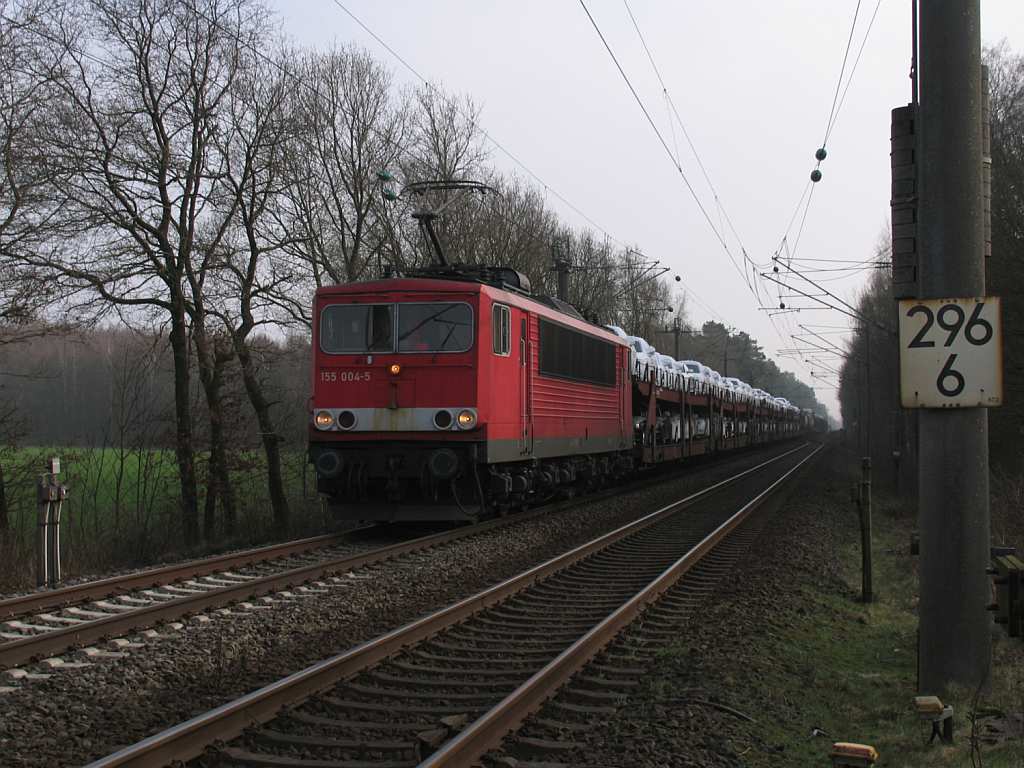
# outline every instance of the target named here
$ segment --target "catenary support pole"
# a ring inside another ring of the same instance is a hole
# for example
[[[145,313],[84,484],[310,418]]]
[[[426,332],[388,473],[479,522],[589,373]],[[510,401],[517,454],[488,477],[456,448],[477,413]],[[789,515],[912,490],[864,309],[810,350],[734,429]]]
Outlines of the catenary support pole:
[[[919,510],[920,548],[919,685],[921,693],[938,693],[951,682],[976,687],[986,679],[991,661],[990,616],[986,611],[990,587],[986,574],[990,543],[987,411],[981,407],[956,409],[922,409],[919,413]],[[931,0],[919,3],[920,43],[920,204],[920,298],[983,296],[985,292],[983,249],[980,33],[980,0]]]

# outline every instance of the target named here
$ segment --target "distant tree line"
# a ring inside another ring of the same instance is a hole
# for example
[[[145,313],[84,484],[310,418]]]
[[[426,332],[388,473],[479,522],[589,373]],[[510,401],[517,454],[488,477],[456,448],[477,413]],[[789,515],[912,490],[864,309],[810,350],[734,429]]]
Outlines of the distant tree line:
[[[480,179],[497,192],[450,206],[438,229],[452,262],[510,265],[526,274],[537,291],[553,293],[552,245],[571,263],[569,297],[586,315],[650,337],[662,325],[673,298],[668,283],[652,278],[637,254],[590,230],[574,230],[554,214],[538,187],[491,167],[476,102],[433,85],[398,87],[390,70],[360,48],[342,45],[326,51],[305,50],[276,35],[274,14],[263,0],[0,0],[0,385],[5,393],[0,410],[0,445],[45,438],[37,417],[49,405],[65,414],[61,440],[88,441],[88,430],[125,416],[114,392],[124,354],[140,355],[133,364],[133,397],[170,406],[152,438],[174,448],[182,537],[186,546],[232,533],[237,511],[230,456],[240,420],[266,457],[266,492],[278,532],[285,533],[291,515],[281,456],[302,398],[280,396],[281,382],[267,371],[298,348],[290,339],[308,339],[312,292],[319,286],[371,278],[425,264],[433,257],[408,214],[424,202],[408,195],[385,201],[377,173],[387,168],[404,181]],[[67,341],[37,339],[70,332]],[[0,452],[0,503],[3,496],[3,457]],[[77,366],[73,377],[60,356]]]
[[[651,338],[658,351],[680,360],[692,359],[702,362],[725,376],[738,378],[753,387],[761,389],[775,396],[785,398],[798,407],[811,409],[824,417],[827,413],[825,406],[819,402],[812,388],[802,382],[792,373],[779,369],[775,362],[767,357],[757,340],[742,331],[736,331],[717,321],[706,321],[698,331],[687,324],[682,316],[670,326],[659,328]]]

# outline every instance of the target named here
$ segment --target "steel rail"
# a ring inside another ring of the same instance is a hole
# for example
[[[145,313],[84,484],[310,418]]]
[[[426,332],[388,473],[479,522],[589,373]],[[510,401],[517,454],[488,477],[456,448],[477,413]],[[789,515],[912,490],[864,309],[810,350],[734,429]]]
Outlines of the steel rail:
[[[184,579],[200,577],[232,568],[304,553],[341,542],[351,531],[339,534],[327,534],[196,560],[85,582],[49,591],[31,593],[17,597],[0,600],[0,619],[10,619],[32,612],[66,606],[74,603],[110,597],[141,589],[163,586]]]
[[[228,569],[300,554],[340,543],[350,534],[373,527],[365,526],[341,533],[327,534],[179,563],[85,582],[53,590],[39,591],[0,600],[0,621],[14,619],[38,611],[66,607],[72,604],[117,596],[142,589],[164,586],[178,581],[210,575]],[[614,489],[571,500],[570,505],[592,501],[630,490],[635,483],[629,483]],[[567,503],[562,502],[517,514],[516,520],[526,520],[537,514],[554,511]]]
[[[544,507],[513,518],[501,518],[484,522],[471,527],[431,534],[358,554],[332,558],[239,583],[234,586],[225,586],[199,594],[184,596],[86,623],[53,630],[0,644],[0,669],[19,665],[35,659],[56,654],[76,646],[128,633],[185,616],[316,580],[330,573],[363,567],[488,531],[492,528],[506,525],[551,511]]]
[[[428,638],[478,612],[500,602],[536,582],[644,528],[649,527],[684,508],[806,447],[805,443],[689,495],[472,596],[407,624],[214,709],[163,731],[90,764],[85,768],[143,768],[191,759],[201,754],[210,743],[230,741],[254,724],[270,721],[284,708],[298,703]]]
[[[508,734],[515,731],[526,718],[537,711],[577,672],[581,669],[637,617],[646,606],[653,602],[748,518],[756,508],[782,484],[822,450],[823,446],[819,446],[734,514],[633,597],[587,633],[495,706],[468,726],[427,759],[420,763],[419,768],[434,768],[470,765],[488,751],[497,747]]]
[[[585,496],[546,505],[508,517],[489,520],[472,526],[425,536],[364,553],[333,558],[199,594],[186,596],[79,624],[0,643],[0,670],[61,653],[73,647],[132,632],[189,615],[315,580],[329,573],[361,567],[489,531],[494,528],[521,522],[623,493],[644,482],[639,481]],[[330,534],[260,548],[81,584],[47,593],[36,593],[0,602],[0,620],[6,606],[18,606],[16,615],[21,616],[33,606],[39,609],[65,607],[70,603],[128,593],[134,589],[165,586],[181,579],[194,578],[252,562],[262,562],[323,547],[354,532]]]

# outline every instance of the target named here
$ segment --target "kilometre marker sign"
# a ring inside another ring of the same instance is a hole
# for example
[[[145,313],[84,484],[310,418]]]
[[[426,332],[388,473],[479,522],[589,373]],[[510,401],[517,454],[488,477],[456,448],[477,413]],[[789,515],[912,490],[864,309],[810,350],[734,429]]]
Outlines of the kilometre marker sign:
[[[1001,317],[1000,299],[996,297],[962,298],[918,300],[912,299],[899,301],[899,316],[901,401],[904,408],[988,407],[1002,405],[1003,389]]]

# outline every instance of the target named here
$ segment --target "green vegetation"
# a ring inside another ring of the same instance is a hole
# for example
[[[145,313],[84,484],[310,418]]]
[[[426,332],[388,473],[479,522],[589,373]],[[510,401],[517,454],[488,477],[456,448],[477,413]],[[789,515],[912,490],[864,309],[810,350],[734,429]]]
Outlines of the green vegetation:
[[[694,764],[783,768],[830,765],[831,744],[840,741],[868,744],[879,750],[878,766],[999,768],[1024,767],[1024,642],[993,628],[993,670],[985,690],[951,690],[940,698],[954,709],[954,743],[929,742],[932,724],[916,714],[917,557],[909,554],[915,513],[876,490],[873,519],[874,602],[860,603],[861,561],[858,517],[849,495],[857,464],[837,447],[820,472],[802,487],[731,577],[726,577],[673,645],[661,652],[656,674],[649,677],[637,705],[614,721],[614,733],[638,748],[651,743],[661,759],[677,745]]]
[[[916,559],[908,555],[911,518],[893,505],[880,504],[873,521],[876,601],[868,606],[850,599],[860,589],[860,551],[857,543],[842,548],[837,570],[850,591],[841,594],[826,586],[803,585],[800,590],[801,603],[816,606],[805,614],[806,619],[768,639],[771,646],[765,653],[777,662],[765,668],[764,688],[795,699],[802,723],[812,723],[828,732],[829,738],[811,738],[771,719],[763,724],[765,741],[783,746],[788,765],[825,765],[831,741],[843,740],[874,745],[880,754],[879,766],[986,766],[990,768],[1024,766],[1024,746],[1019,739],[1020,723],[1011,719],[1024,709],[1024,648],[1019,641],[997,635],[991,689],[975,697],[975,690],[952,690],[943,701],[954,706],[954,744],[927,743],[931,727],[911,710],[916,684]],[[978,715],[975,731],[981,756],[971,763],[971,712]],[[996,734],[1005,730],[1017,736],[1016,740]]]
[[[4,450],[5,486],[10,525],[6,546],[5,568],[0,568],[0,588],[25,586],[33,576],[24,570],[30,566],[36,520],[35,484],[48,456],[61,457],[60,481],[69,487],[69,495],[62,512],[65,574],[74,575],[110,567],[145,564],[174,554],[195,554],[213,549],[210,542],[188,553],[182,549],[178,499],[179,486],[174,451],[162,449],[72,448],[36,447]],[[260,451],[243,451],[232,455],[231,477],[239,503],[236,537],[215,540],[217,549],[260,542],[272,536],[273,518],[267,495],[265,458]],[[319,514],[313,475],[307,472],[304,452],[295,451],[283,454],[286,487],[296,513],[292,534],[320,531],[323,521]],[[200,477],[206,479],[207,455],[198,454],[197,466]]]

